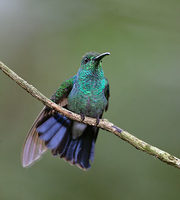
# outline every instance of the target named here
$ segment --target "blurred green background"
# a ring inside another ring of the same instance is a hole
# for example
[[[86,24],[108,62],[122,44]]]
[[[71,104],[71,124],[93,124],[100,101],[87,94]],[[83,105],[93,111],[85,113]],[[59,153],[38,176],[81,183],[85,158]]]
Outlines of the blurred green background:
[[[62,81],[70,77],[77,72],[82,55],[87,51],[111,52],[111,55],[103,60],[104,72],[110,83],[111,89],[111,95],[109,111],[104,116],[117,125],[149,143],[180,157],[180,31],[180,0],[174,0],[92,0],[55,0],[51,1],[45,0],[0,0],[0,59],[21,76],[36,87],[49,98]],[[72,199],[76,200],[107,199],[115,200],[120,199],[161,199],[165,200],[180,198],[180,171],[159,161],[155,158],[137,150],[123,141],[109,133],[101,130],[97,141],[95,161],[88,173],[69,165],[62,160],[52,157],[49,152],[31,168],[23,169],[20,162],[20,154],[25,136],[43,105],[24,91],[6,76],[0,72],[0,167],[0,200],[7,200],[41,200]]]

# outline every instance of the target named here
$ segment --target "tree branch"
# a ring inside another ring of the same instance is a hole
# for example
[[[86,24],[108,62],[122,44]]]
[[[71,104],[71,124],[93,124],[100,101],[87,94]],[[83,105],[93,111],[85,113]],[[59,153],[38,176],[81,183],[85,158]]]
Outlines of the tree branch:
[[[98,125],[99,128],[106,130],[110,132],[119,137],[133,146],[137,149],[145,152],[149,154],[154,156],[163,162],[164,162],[175,167],[180,168],[180,159],[166,152],[143,141],[132,135],[126,131],[116,126],[112,123],[110,122],[106,119],[101,119]],[[56,104],[46,97],[35,88],[20,77],[14,72],[1,62],[0,63],[0,69],[13,80],[21,87],[24,89],[34,97],[40,101],[47,106],[51,107],[52,108],[60,113],[73,120],[75,120],[81,122],[81,116],[66,109]],[[85,117],[83,123],[88,124],[94,126],[96,126],[96,119],[88,117]]]

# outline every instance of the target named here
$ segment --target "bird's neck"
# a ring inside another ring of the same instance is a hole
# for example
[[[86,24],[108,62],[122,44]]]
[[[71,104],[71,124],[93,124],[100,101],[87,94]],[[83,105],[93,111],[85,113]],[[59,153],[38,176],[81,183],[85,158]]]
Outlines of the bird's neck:
[[[97,67],[99,68],[95,68],[91,70],[83,70],[81,69],[78,71],[77,78],[78,83],[79,81],[82,82],[80,81],[84,82],[84,81],[86,82],[99,81],[103,79],[104,77],[104,73],[102,67]]]

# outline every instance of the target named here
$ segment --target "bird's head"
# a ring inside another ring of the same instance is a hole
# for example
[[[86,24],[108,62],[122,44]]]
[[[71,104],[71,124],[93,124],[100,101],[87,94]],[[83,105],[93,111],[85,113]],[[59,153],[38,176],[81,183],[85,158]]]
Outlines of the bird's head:
[[[83,57],[81,63],[81,68],[84,70],[91,70],[93,71],[99,68],[100,67],[102,67],[101,61],[102,59],[103,58],[108,55],[110,55],[110,53],[108,52],[103,53],[101,54],[102,53],[92,52],[88,52],[90,53],[86,53]]]

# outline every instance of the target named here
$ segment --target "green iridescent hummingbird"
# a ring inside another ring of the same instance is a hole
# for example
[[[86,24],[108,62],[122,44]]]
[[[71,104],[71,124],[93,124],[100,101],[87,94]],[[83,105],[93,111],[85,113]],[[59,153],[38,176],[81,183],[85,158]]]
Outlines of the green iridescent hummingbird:
[[[24,145],[22,157],[22,164],[24,168],[30,165],[35,161],[40,158],[43,153],[48,149],[52,150],[52,154],[63,158],[71,164],[79,167],[85,170],[91,167],[90,162],[93,162],[94,156],[94,150],[99,128],[98,127],[89,125],[71,120],[48,107],[44,107],[38,116],[29,132]],[[76,113],[81,115],[82,122],[85,116],[96,118],[98,123],[103,114],[103,112],[108,109],[109,95],[110,97],[108,80],[104,76],[101,59],[110,54],[109,52],[99,54],[101,53],[90,52],[83,56],[80,67],[76,75],[62,83],[61,85],[51,98],[52,101]]]

